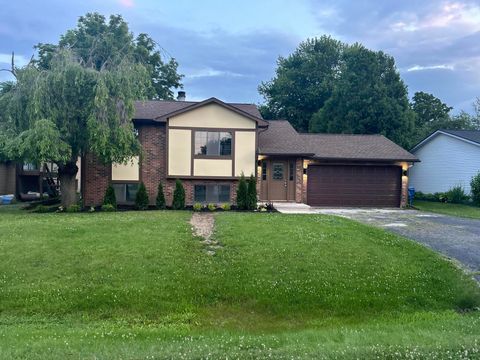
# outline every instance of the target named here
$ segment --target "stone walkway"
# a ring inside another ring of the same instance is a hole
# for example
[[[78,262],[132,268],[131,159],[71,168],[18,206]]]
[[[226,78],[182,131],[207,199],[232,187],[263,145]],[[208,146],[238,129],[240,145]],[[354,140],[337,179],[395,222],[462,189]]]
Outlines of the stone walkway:
[[[190,224],[192,225],[192,231],[195,236],[203,238],[202,244],[205,245],[205,252],[209,255],[213,256],[216,252],[216,250],[222,247],[219,242],[211,239],[214,229],[214,214],[205,212],[206,213],[194,212],[190,220]]]

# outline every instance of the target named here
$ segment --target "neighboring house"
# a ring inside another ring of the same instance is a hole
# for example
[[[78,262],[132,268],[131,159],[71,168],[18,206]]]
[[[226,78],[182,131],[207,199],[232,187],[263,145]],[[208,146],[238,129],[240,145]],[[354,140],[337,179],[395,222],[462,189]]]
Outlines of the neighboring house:
[[[6,162],[0,162],[0,195],[5,194],[16,194],[16,165],[12,162],[8,161]]]
[[[416,157],[384,137],[377,135],[348,135],[298,134],[287,121],[265,121],[255,105],[247,104],[225,103],[215,98],[199,102],[177,101],[148,101],[136,103],[136,112],[133,120],[143,151],[142,156],[133,159],[127,164],[104,165],[92,155],[87,155],[82,162],[82,195],[86,206],[101,205],[107,185],[113,184],[119,204],[133,203],[140,181],[145,183],[151,204],[154,204],[158,185],[161,181],[164,186],[167,203],[171,203],[176,179],[181,179],[186,189],[186,204],[235,202],[238,179],[242,173],[247,177],[253,174],[257,179],[257,192],[261,201],[287,201],[304,202],[316,206],[386,206],[397,207],[406,205],[407,170],[414,162],[418,161]]]
[[[5,194],[13,194],[18,198],[22,200],[30,200],[38,198],[42,194],[51,194],[58,190],[57,171],[57,166],[52,163],[40,165],[28,163],[17,163],[10,161],[5,162],[0,162],[0,195]],[[77,190],[80,191],[80,171],[77,175]],[[80,159],[77,165],[80,166]]]
[[[410,169],[410,177],[411,185],[418,191],[426,193],[444,192],[455,186],[459,185],[463,186],[466,192],[470,194],[470,182],[473,176],[477,174],[480,170],[480,131],[476,130],[438,130],[426,138],[410,151],[422,161]]]

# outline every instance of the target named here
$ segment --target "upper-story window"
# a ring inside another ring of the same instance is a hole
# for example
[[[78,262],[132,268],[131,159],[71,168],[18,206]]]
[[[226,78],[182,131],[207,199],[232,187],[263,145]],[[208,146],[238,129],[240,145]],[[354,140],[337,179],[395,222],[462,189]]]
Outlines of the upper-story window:
[[[212,156],[231,156],[232,148],[232,132],[207,131],[195,131],[195,155]]]

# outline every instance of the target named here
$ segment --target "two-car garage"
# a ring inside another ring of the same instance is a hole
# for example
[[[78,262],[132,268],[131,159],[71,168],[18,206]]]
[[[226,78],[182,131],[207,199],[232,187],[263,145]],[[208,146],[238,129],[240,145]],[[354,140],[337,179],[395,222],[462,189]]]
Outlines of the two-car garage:
[[[399,207],[401,195],[401,183],[402,169],[400,166],[388,165],[331,165],[323,164],[321,165],[309,165],[307,172],[307,203],[312,206],[326,206]]]

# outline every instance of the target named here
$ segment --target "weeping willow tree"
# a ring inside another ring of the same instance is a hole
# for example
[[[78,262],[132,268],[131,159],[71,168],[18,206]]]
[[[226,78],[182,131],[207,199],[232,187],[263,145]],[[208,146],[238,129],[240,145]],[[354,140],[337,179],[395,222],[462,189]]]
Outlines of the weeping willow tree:
[[[126,162],[131,157],[139,154],[140,148],[131,120],[134,112],[134,100],[143,99],[150,90],[151,80],[145,67],[126,58],[114,62],[106,63],[100,69],[86,65],[82,60],[69,50],[59,50],[53,55],[48,69],[37,67],[34,61],[20,69],[12,68],[16,81],[0,85],[0,156],[13,160],[27,161],[37,163],[52,162],[58,165],[62,206],[68,206],[76,202],[75,178],[78,171],[77,158],[91,152],[105,162]]]

